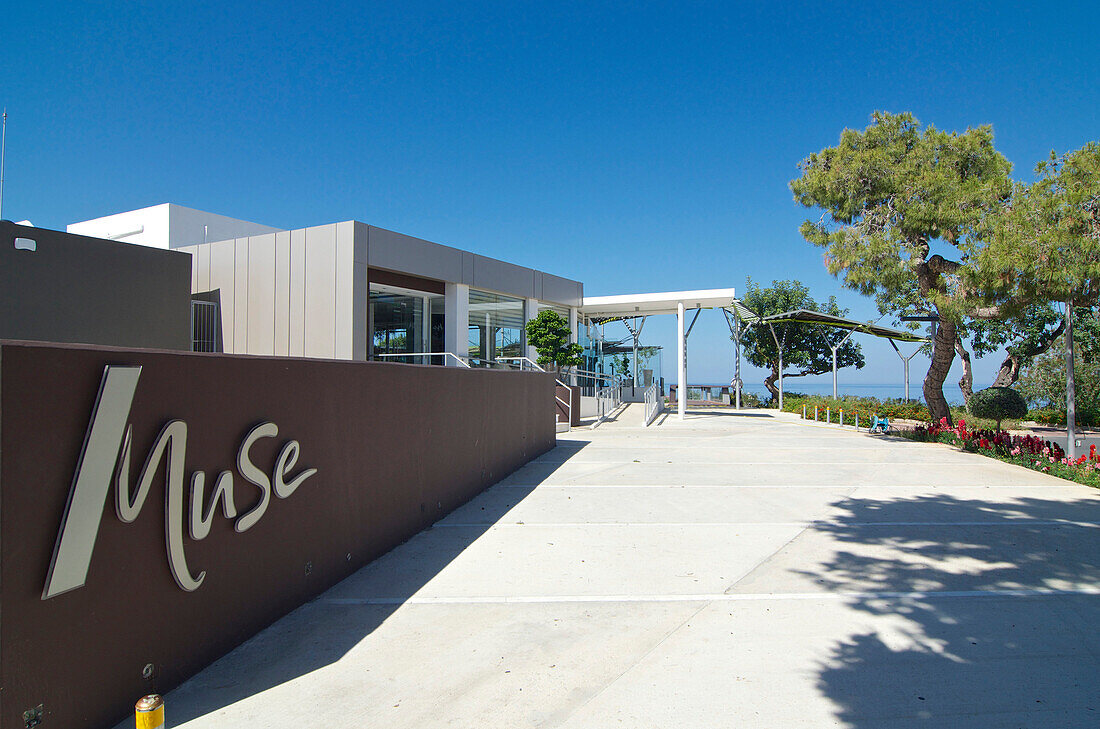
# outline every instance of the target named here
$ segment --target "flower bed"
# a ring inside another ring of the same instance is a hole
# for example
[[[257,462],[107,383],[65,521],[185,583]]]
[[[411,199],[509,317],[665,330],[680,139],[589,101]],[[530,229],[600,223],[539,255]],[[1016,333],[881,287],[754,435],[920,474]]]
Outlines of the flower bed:
[[[896,435],[923,442],[938,442],[958,446],[964,451],[976,453],[1094,487],[1100,488],[1100,458],[1094,445],[1090,446],[1089,453],[1071,461],[1057,443],[1043,440],[1033,435],[1019,436],[1002,431],[996,432],[989,430],[967,430],[965,419],[960,421],[953,428],[942,418],[940,423],[920,426],[912,430],[897,431]]]

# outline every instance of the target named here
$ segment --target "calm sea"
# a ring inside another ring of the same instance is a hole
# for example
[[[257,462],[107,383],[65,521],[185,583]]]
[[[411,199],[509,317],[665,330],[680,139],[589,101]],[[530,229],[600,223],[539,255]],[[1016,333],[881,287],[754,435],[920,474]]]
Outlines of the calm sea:
[[[838,383],[838,394],[842,395],[867,396],[883,399],[904,397],[904,384],[878,384]],[[832,383],[785,382],[785,392],[795,392],[807,394],[828,396],[832,394]],[[962,391],[956,384],[944,383],[944,394],[949,403],[961,406],[964,402]],[[770,397],[762,383],[751,383],[745,382],[744,391],[753,393],[765,398]],[[911,382],[909,390],[910,399],[923,399],[922,382]],[[725,386],[729,383],[708,383],[714,386]]]

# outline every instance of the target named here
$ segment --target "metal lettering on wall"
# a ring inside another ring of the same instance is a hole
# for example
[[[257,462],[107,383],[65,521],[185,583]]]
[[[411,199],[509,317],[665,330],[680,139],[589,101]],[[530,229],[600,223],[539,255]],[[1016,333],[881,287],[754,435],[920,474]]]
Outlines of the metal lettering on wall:
[[[270,477],[250,460],[249,451],[258,440],[278,436],[278,426],[268,421],[249,430],[238,450],[236,464],[239,477],[260,490],[261,500],[245,514],[238,515],[234,499],[234,473],[223,469],[213,481],[213,488],[206,498],[206,472],[199,470],[192,472],[189,491],[185,484],[186,422],[172,419],[164,425],[152,446],[138,476],[136,490],[132,489],[130,474],[132,427],[127,422],[142,367],[108,365],[105,370],[77,466],[42,597],[47,599],[84,586],[104,507],[114,476],[116,516],[124,523],[131,523],[139,516],[162,460],[168,459],[165,470],[166,491],[165,530],[168,565],[179,588],[190,592],[202,585],[206,572],[193,576],[185,558],[184,537],[185,522],[190,539],[200,541],[209,534],[216,510],[220,509],[224,517],[233,521],[235,532],[242,533],[256,524],[268,508],[272,494],[284,500],[318,470],[310,467],[292,476],[301,450],[297,440],[286,441],[280,450]]]

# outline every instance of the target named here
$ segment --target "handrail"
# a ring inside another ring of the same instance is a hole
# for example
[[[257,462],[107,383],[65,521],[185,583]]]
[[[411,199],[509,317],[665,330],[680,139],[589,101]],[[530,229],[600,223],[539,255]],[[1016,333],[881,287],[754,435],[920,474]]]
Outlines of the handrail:
[[[443,357],[446,363],[446,357],[452,357],[459,365],[469,369],[470,365],[462,358],[455,354],[450,352],[435,352],[425,353],[422,352],[418,353],[400,353],[378,354],[374,355],[375,358],[410,357]]]
[[[663,410],[663,399],[658,395],[658,382],[653,382],[650,386],[646,388],[644,395],[645,399],[645,424],[648,428]]]
[[[556,385],[563,387],[569,392],[569,399],[567,402],[558,397],[555,389],[555,400],[566,408],[567,416],[566,424],[567,426],[566,431],[571,430],[572,424],[572,417],[573,407],[572,403],[573,397],[573,392],[571,387],[555,377],[555,381]]]
[[[595,395],[597,402],[597,418],[590,428],[594,429],[608,418],[612,412],[622,404],[621,399],[621,391],[618,385],[611,385],[597,390]]]
[[[515,361],[520,363],[520,369],[524,370],[524,363],[529,364],[534,369],[541,372],[547,372],[544,368],[536,362],[525,356],[520,356],[516,357],[497,357],[496,361],[507,363]]]

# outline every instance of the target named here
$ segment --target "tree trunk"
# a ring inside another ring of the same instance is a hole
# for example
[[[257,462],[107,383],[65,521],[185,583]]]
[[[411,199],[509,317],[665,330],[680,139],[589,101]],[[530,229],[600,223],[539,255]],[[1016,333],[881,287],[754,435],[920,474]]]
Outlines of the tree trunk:
[[[1033,358],[1046,352],[1057,338],[1064,332],[1066,323],[1063,319],[1056,328],[1052,330],[1032,348],[1018,355],[1006,352],[1006,356],[1002,362],[993,383],[993,386],[1010,387],[1018,381],[1021,367],[1025,358],[1029,361]]]
[[[1018,381],[1020,366],[1020,358],[1012,354],[1006,354],[993,381],[992,386],[997,387],[1010,387]]]
[[[764,382],[766,388],[772,396],[772,399],[778,402],[779,392],[776,383],[779,377],[779,371],[777,365],[773,363],[771,368],[771,372],[767,377]]]
[[[966,408],[969,410],[970,403],[973,392],[973,375],[972,370],[971,355],[964,347],[961,337],[956,336],[955,349],[959,356],[963,365],[963,374],[959,381],[959,385],[964,397]]]
[[[950,321],[940,320],[934,341],[931,363],[923,385],[923,393],[933,422],[938,422],[945,417],[949,424],[954,424],[947,402],[943,394],[943,384],[947,377],[955,354],[956,324]]]

